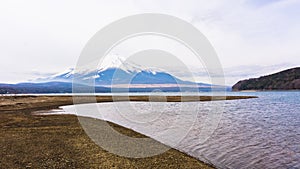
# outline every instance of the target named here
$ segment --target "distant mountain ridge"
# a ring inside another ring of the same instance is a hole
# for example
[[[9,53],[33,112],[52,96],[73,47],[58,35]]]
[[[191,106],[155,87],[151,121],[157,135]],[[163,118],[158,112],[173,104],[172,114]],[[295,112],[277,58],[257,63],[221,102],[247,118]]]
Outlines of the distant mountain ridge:
[[[42,83],[30,83],[8,84],[0,84],[0,94],[32,94],[55,93],[73,93],[72,83],[64,82],[46,82]],[[209,86],[210,87],[201,87],[197,88],[172,86],[162,87],[157,86],[151,87],[133,87],[135,88],[118,87],[110,88],[112,87],[95,86],[94,88],[94,92],[96,93],[100,93],[123,92],[151,92],[155,91],[166,92],[193,92],[200,91],[205,92],[209,92],[213,89]],[[90,93],[92,92],[90,87],[84,85],[76,84],[76,93]],[[214,90],[224,90],[224,88],[217,88]],[[230,88],[226,88],[227,91]]]
[[[234,85],[233,85],[232,89],[233,91],[252,90],[300,90],[300,67],[295,67],[297,68],[293,68],[289,69],[276,73],[270,75],[264,76],[258,78],[254,78],[240,81]]]
[[[155,91],[168,92],[188,92],[220,90],[222,91],[226,90],[230,90],[230,88],[223,86],[187,81],[182,80],[162,70],[154,68],[144,68],[141,66],[133,63],[125,62],[120,59],[112,61],[109,65],[104,66],[97,70],[92,71],[88,70],[84,71],[78,71],[71,69],[61,73],[59,73],[49,77],[37,79],[28,83],[10,84],[0,84],[0,94],[44,93],[72,93],[74,85],[76,86],[75,92],[84,93],[90,93],[92,88],[97,93],[120,92],[151,92]],[[95,83],[91,85],[90,81]]]
[[[77,74],[73,71],[76,71],[72,69],[71,68],[69,72],[65,72],[49,78],[39,79],[38,78],[37,82],[48,82],[52,81],[61,82],[72,82],[73,78],[75,77],[81,79],[94,79],[96,87],[97,86],[102,86],[116,84],[129,84],[127,83],[134,84],[196,84],[188,81],[183,81],[167,73],[163,72],[157,72],[144,70],[138,71],[126,71],[122,69],[118,68],[107,68],[109,69],[102,70],[98,70],[94,72],[80,73],[82,74],[78,73]]]
[[[155,91],[166,92],[194,92],[201,91],[206,92],[219,90],[223,91],[226,90],[230,90],[230,88],[223,86],[212,85],[203,83],[196,83],[188,81],[184,81],[169,74],[164,72],[156,72],[147,70],[133,71],[126,71],[121,69],[115,68],[110,68],[103,70],[99,70],[96,72],[91,72],[80,74],[76,74],[72,68],[68,71],[48,78],[39,79],[33,82],[13,84],[0,84],[0,94],[18,94],[37,93],[35,94],[44,93],[73,93],[73,85],[76,84],[76,93],[91,93],[93,88],[95,93],[125,92],[151,92]],[[87,84],[83,83],[73,83],[73,78],[75,77],[80,79],[89,78],[95,81],[95,86],[92,88]],[[117,76],[113,76],[116,72]]]
[[[91,80],[95,81],[95,86],[101,86],[110,87],[113,85],[117,85],[119,86],[123,84],[126,85],[130,84],[131,85],[138,85],[145,84],[143,85],[152,84],[161,84],[162,86],[170,84],[183,85],[199,85],[203,87],[210,87],[210,84],[190,82],[191,81],[184,81],[164,71],[157,68],[145,68],[140,65],[130,62],[126,62],[120,58],[116,58],[118,59],[112,61],[110,65],[105,66],[97,70],[89,71],[79,72],[73,69],[70,69],[62,73],[54,75],[50,77],[38,79],[32,82],[44,83],[47,82],[65,82],[72,83],[74,78],[79,80],[75,81],[82,81],[84,85],[84,80]]]

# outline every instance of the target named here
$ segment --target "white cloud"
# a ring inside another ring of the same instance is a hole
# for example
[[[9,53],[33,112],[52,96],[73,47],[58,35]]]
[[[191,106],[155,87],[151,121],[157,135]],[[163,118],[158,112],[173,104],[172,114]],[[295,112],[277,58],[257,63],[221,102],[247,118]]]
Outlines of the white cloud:
[[[93,34],[104,26],[115,20],[129,15],[148,12],[170,14],[188,21],[200,29],[208,38],[216,50],[223,65],[226,69],[243,65],[273,66],[283,63],[294,65],[300,64],[300,45],[300,0],[275,0],[271,1],[251,0],[236,0],[226,1],[214,0],[210,1],[200,0],[183,1],[179,0],[164,0],[144,1],[136,0],[88,1],[30,0],[26,1],[8,0],[0,2],[0,49],[0,82],[16,82],[28,80],[33,77],[25,73],[35,69],[42,72],[59,72],[75,65],[80,52],[88,40]]]

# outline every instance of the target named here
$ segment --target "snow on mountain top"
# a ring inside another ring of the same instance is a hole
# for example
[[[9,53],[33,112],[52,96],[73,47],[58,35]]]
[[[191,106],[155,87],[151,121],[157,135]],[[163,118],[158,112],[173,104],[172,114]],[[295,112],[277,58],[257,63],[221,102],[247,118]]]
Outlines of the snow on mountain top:
[[[63,72],[58,73],[51,76],[51,78],[56,78],[54,77],[62,76],[69,77],[75,73],[75,72],[74,68],[70,68],[68,69]]]
[[[100,67],[98,71],[99,72],[106,70],[110,68],[116,68],[121,69],[126,72],[128,73],[137,72],[141,72],[143,71],[151,73],[155,75],[158,71],[162,71],[157,68],[147,68],[141,65],[135,63],[131,61],[126,60],[125,58],[120,57],[116,57],[114,58],[109,60],[105,60],[101,63],[99,67]]]
[[[146,72],[155,75],[159,72],[163,72],[163,71],[157,68],[146,68],[141,65],[129,61],[121,57],[116,57],[114,58],[109,60],[105,60],[99,65],[97,71],[96,69],[97,75],[96,75],[91,78],[99,78],[104,71],[111,69],[119,69],[124,71],[129,74],[134,73]],[[46,79],[39,79],[42,80],[46,80],[57,79],[57,78],[61,79],[65,79],[72,78],[76,72],[77,75],[78,74],[85,76],[85,75],[94,74],[95,70],[77,70],[73,68],[70,68],[65,71],[55,74],[50,77]]]

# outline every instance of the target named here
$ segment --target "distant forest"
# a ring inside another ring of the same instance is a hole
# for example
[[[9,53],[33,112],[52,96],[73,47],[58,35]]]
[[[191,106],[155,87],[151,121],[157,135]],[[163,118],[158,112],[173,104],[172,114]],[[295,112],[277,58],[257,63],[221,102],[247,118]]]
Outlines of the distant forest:
[[[232,87],[233,92],[234,91],[249,90],[296,90],[300,89],[300,67],[296,67],[298,68],[294,68],[286,70],[273,74],[256,78],[245,80],[240,81]]]

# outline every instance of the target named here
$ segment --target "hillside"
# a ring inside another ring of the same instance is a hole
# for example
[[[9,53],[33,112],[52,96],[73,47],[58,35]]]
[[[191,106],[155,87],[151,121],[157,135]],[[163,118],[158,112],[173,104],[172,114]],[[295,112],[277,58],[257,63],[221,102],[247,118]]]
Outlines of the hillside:
[[[286,70],[273,74],[256,78],[245,80],[240,81],[233,86],[232,89],[233,91],[250,90],[299,90],[300,88],[300,67],[296,67],[298,68],[294,68]]]

